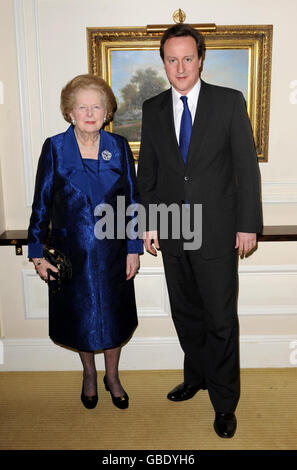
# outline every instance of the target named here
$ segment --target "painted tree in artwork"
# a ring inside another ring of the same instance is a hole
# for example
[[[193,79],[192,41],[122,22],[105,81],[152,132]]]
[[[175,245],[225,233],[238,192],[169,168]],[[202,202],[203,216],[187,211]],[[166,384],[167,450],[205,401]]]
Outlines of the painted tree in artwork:
[[[151,68],[147,68],[147,69],[143,71],[139,69],[132,78],[131,81],[137,88],[137,92],[136,103],[140,106],[142,106],[142,103],[147,99],[160,93],[166,89],[166,82],[163,78],[159,76],[155,70]]]
[[[145,100],[162,92],[167,88],[166,80],[158,75],[157,71],[150,67],[144,70],[138,69],[129,82],[120,90],[121,94],[121,99],[118,110],[114,119],[114,132],[122,133],[129,141],[136,141],[140,139],[141,115],[142,105]]]

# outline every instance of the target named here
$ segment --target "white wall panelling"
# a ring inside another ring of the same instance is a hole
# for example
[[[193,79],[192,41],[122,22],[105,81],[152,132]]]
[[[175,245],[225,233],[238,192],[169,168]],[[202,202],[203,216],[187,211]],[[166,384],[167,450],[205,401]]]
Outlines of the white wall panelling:
[[[135,279],[135,289],[138,312],[139,317],[165,317],[170,315],[170,310],[168,294],[163,268],[154,267],[156,268],[141,268]]]
[[[41,281],[39,277],[35,272],[35,270],[22,270],[23,297],[24,303],[24,311],[26,320],[35,319],[48,318],[48,298],[47,285]]]
[[[3,363],[0,367],[0,371],[51,370],[81,370],[81,365],[78,355],[70,350],[56,345],[49,339],[3,339],[4,351]],[[177,337],[135,337],[123,348],[121,356],[121,370],[154,370],[183,369],[183,355]],[[240,346],[241,368],[293,367],[292,359],[292,345],[297,345],[297,337],[290,335],[245,335],[240,337]],[[104,363],[103,354],[97,354],[96,361],[98,370],[104,370]]]
[[[20,115],[25,188],[25,199],[27,207],[31,206],[34,190],[35,168],[33,156],[40,154],[41,144],[44,139],[44,131],[42,101],[42,94],[39,41],[38,26],[38,0],[14,0],[15,31],[16,35],[16,49],[18,72]]]
[[[296,288],[297,282],[297,265],[252,265],[248,266],[239,266],[239,315],[297,315],[297,292]]]
[[[136,297],[139,317],[166,317],[170,315],[169,302],[163,268],[156,268],[142,268],[136,278],[135,283]],[[35,270],[23,269],[22,274],[23,294],[24,310],[26,319],[40,319],[48,317],[48,304],[47,285],[41,282],[39,277],[35,272]]]
[[[267,181],[263,180],[262,183],[262,194],[263,204],[297,204],[297,181],[289,181],[291,180],[283,181]]]
[[[6,229],[5,216],[4,202],[3,193],[2,175],[1,166],[1,159],[0,161],[0,233],[1,233]]]
[[[22,0],[14,0],[15,25],[16,37],[16,46],[18,70],[19,90],[20,111],[21,127],[24,173],[25,183],[25,194],[27,207],[31,204],[33,193],[33,171],[31,154],[32,150],[29,103],[29,94],[27,72],[27,66],[25,44],[24,6]]]
[[[240,266],[239,271],[240,280],[239,299],[239,315],[297,315],[297,265],[267,265],[263,266]],[[163,268],[141,268],[135,282],[138,311],[138,317],[170,317],[170,309],[166,284]],[[47,285],[41,282],[34,270],[23,269],[22,274],[24,303],[25,319],[48,318]]]

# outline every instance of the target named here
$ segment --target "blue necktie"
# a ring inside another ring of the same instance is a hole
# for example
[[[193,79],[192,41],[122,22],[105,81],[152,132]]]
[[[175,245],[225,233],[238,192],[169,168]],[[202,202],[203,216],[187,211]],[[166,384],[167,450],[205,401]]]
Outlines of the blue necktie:
[[[179,138],[179,147],[185,163],[186,163],[187,153],[188,155],[188,150],[190,142],[192,127],[192,119],[190,111],[188,105],[187,100],[187,96],[182,96],[179,98],[183,101],[184,108],[181,119],[180,131]]]

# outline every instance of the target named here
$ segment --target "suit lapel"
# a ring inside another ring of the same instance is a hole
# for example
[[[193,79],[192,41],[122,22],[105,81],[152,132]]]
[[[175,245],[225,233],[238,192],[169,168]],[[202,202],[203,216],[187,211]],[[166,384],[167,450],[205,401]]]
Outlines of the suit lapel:
[[[184,166],[184,162],[179,148],[175,130],[172,99],[172,93],[170,88],[164,96],[164,99],[161,106],[160,117],[162,124],[164,132],[161,139],[167,138],[169,147],[167,154],[171,157],[175,158],[176,163],[183,168]]]
[[[187,166],[190,164],[193,158],[199,156],[204,137],[206,133],[210,117],[211,117],[213,106],[213,102],[211,92],[208,86],[205,82],[201,80],[201,87],[198,100],[195,118],[193,124],[191,138],[187,160],[186,165]]]

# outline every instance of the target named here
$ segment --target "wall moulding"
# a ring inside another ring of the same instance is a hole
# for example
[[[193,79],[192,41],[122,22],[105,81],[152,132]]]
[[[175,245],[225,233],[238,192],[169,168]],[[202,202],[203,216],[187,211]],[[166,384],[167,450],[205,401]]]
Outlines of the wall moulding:
[[[258,265],[254,266],[239,266],[240,281],[239,316],[280,315],[297,315],[297,299],[295,286],[297,281],[297,265]],[[163,268],[141,268],[135,282],[139,318],[145,317],[149,318],[164,317],[170,318],[171,314],[164,272]],[[25,319],[30,320],[48,318],[48,300],[46,284],[42,283],[34,270],[22,269],[23,297]],[[250,290],[252,286],[254,290],[252,305],[250,301]],[[292,292],[289,302],[287,292]],[[154,297],[147,294],[154,291]],[[276,288],[266,288],[275,284]],[[253,286],[258,285],[256,291]],[[265,291],[265,300],[262,296]],[[146,288],[141,288],[145,284]]]
[[[3,360],[0,366],[0,371],[10,371],[81,370],[81,364],[78,355],[68,349],[57,346],[49,339],[23,339],[3,339]],[[121,358],[121,370],[158,370],[183,369],[183,355],[177,337],[138,337],[134,336],[128,344],[123,348]],[[240,346],[241,368],[265,368],[296,367],[295,361],[296,355],[295,351],[297,343],[297,337],[293,335],[245,335],[240,337]],[[97,354],[96,359],[97,370],[104,370],[104,361],[103,354]]]
[[[44,140],[44,127],[41,71],[39,41],[38,12],[38,0],[13,0],[15,24],[17,66],[18,73],[20,116],[22,147],[25,189],[25,198],[26,206],[30,207],[32,202],[34,189],[35,170],[32,156],[39,155],[42,143]],[[31,90],[35,90],[33,95]]]

